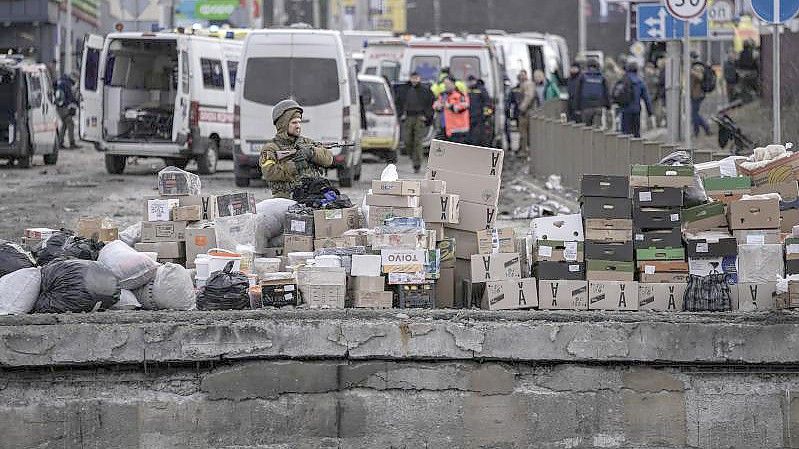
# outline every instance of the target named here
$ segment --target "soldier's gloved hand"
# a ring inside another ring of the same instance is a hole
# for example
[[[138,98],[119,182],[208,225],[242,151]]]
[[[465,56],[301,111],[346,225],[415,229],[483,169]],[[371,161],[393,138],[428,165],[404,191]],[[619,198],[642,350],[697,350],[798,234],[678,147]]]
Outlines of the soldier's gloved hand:
[[[307,152],[302,149],[298,149],[292,158],[293,161],[298,171],[302,171],[308,168],[309,160],[307,156]]]

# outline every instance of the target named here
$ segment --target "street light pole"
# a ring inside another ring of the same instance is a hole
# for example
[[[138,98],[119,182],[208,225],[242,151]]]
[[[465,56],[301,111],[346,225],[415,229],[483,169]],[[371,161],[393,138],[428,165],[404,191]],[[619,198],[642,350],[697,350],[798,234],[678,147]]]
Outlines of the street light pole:
[[[585,15],[586,4],[586,0],[578,0],[578,35],[578,55],[584,55],[587,48],[587,19]]]
[[[774,0],[774,17],[772,47],[772,65],[773,69],[772,90],[773,120],[773,144],[781,144],[781,100],[780,98],[781,90],[780,75],[781,77],[780,62],[780,28],[779,24],[780,14],[780,0]]]
[[[684,30],[683,45],[683,89],[684,139],[686,150],[692,150],[692,137],[691,98],[691,74],[690,51],[690,23],[686,19],[683,23]]]
[[[65,33],[66,35],[64,49],[65,54],[64,69],[64,73],[71,75],[73,70],[72,41],[72,0],[66,0],[66,20]]]

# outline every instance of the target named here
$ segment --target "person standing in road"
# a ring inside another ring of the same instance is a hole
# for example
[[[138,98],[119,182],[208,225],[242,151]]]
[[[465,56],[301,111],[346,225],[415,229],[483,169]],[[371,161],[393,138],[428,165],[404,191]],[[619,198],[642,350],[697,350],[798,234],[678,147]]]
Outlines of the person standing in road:
[[[62,74],[57,81],[54,87],[56,109],[61,121],[61,125],[58,130],[58,143],[61,148],[67,148],[65,138],[66,136],[69,140],[69,148],[73,149],[78,148],[75,141],[74,128],[74,116],[76,115],[78,104],[74,91],[75,84],[71,77],[66,74]]]
[[[477,79],[474,75],[470,75],[467,79],[469,88],[469,112],[470,120],[469,143],[473,145],[484,146],[488,146],[488,142],[486,142],[486,124],[487,120],[493,113],[493,107],[491,99],[485,87],[483,80]]]
[[[693,135],[698,137],[700,128],[704,130],[707,135],[711,135],[710,127],[707,122],[701,114],[701,106],[705,98],[706,94],[704,85],[706,66],[700,62],[696,62],[692,65],[691,72],[691,81],[690,85],[691,101],[691,119],[693,130]]]
[[[454,79],[450,77],[444,80],[444,86],[445,90],[439,95],[434,105],[434,109],[441,112],[444,123],[442,128],[446,139],[458,143],[466,143],[468,139],[470,122],[469,113],[469,96],[462,93],[456,88],[456,84]]]
[[[521,70],[518,75],[518,94],[516,98],[517,104],[517,125],[519,132],[519,142],[518,153],[526,155],[528,151],[529,139],[529,114],[533,109],[535,102],[535,87],[529,79],[526,70]]]
[[[636,62],[628,62],[626,66],[626,74],[618,84],[617,82],[618,90],[614,86],[614,100],[621,108],[621,123],[622,133],[636,137],[640,137],[641,119],[641,101],[643,101],[648,114],[652,115],[652,106],[648,91],[644,83],[638,75],[638,66]]]
[[[733,102],[736,96],[736,91],[739,80],[739,77],[736,66],[737,60],[737,55],[734,49],[731,48],[728,53],[727,58],[723,66],[723,75],[725,80],[727,101],[730,103]]]
[[[578,91],[582,73],[580,63],[576,61],[571,64],[569,78],[567,82],[568,99],[567,106],[567,117],[569,121],[579,123],[582,121],[581,116],[581,109],[579,106],[579,96]]]
[[[273,197],[291,198],[293,189],[302,183],[302,178],[314,177],[322,178],[324,174],[323,170],[332,166],[333,162],[333,157],[330,151],[311,139],[300,136],[303,110],[296,101],[289,99],[280,101],[273,109],[272,120],[276,128],[276,136],[262,148],[260,159],[262,174],[272,192]]]
[[[433,123],[433,105],[435,98],[430,89],[421,83],[421,77],[417,72],[413,72],[408,82],[402,86],[398,93],[397,103],[398,107],[398,114],[402,122],[405,151],[412,159],[414,171],[419,174],[423,156],[423,139],[427,134],[429,126]]]
[[[608,109],[610,105],[609,95],[607,83],[604,76],[601,71],[599,63],[595,58],[588,61],[587,69],[580,77],[576,94],[577,100],[577,106],[581,112],[583,123],[589,126],[601,126],[602,109]]]

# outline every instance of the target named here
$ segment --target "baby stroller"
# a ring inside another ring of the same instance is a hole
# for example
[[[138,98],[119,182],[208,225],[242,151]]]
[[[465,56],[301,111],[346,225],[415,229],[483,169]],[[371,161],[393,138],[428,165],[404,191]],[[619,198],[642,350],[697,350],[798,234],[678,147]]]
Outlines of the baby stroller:
[[[755,146],[755,142],[743,133],[741,129],[729,115],[728,111],[741,105],[742,101],[737,101],[724,108],[719,110],[717,115],[711,116],[711,120],[718,124],[719,129],[718,136],[718,144],[722,149],[727,148],[728,144],[732,143],[730,150],[731,154],[738,155],[751,152]]]

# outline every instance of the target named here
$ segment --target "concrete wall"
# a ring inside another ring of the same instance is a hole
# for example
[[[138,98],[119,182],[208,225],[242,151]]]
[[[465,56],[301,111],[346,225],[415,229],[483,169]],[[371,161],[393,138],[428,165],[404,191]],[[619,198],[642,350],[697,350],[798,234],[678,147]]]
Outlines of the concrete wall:
[[[109,313],[84,315],[7,317],[0,319],[0,421],[4,426],[0,447],[170,448],[174,447],[349,448],[582,448],[799,448],[799,315],[791,313],[711,314],[524,312],[504,313],[438,311],[422,312],[290,312],[182,313]]]

